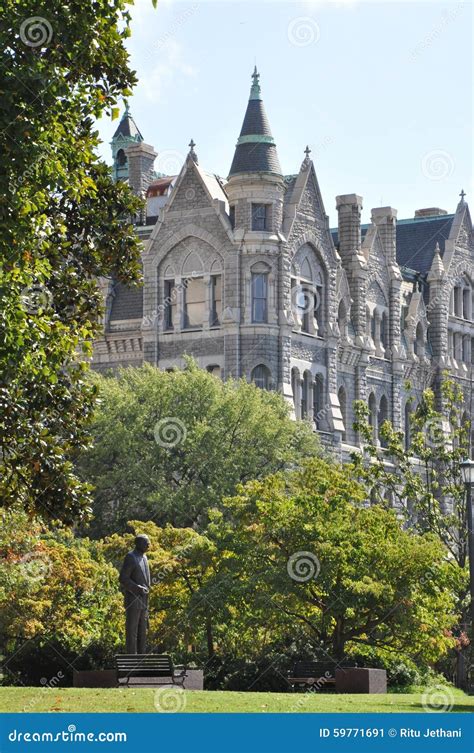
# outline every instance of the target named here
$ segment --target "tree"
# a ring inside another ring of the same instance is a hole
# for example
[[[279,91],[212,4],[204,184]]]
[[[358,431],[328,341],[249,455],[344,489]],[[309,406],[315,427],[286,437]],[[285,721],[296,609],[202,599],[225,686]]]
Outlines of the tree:
[[[67,670],[62,657],[70,657],[71,662],[97,646],[101,654],[117,648],[123,638],[124,614],[118,584],[118,573],[104,558],[97,543],[84,539],[75,539],[69,529],[56,526],[54,530],[47,528],[39,519],[29,518],[23,510],[3,509],[0,514],[0,652],[6,655],[8,672],[17,671],[26,682],[35,675],[36,667],[29,665],[28,657],[35,651],[35,661],[46,667],[50,678],[52,667],[60,666]],[[6,678],[11,680],[11,676],[5,671]]]
[[[238,484],[299,463],[302,458],[318,452],[318,443],[308,423],[291,421],[288,407],[279,393],[261,390],[243,380],[224,382],[199,368],[189,359],[185,370],[165,373],[149,365],[121,370],[117,377],[94,376],[94,383],[100,390],[101,404],[92,427],[94,446],[81,455],[80,474],[94,485],[94,520],[90,530],[95,536],[121,529],[131,517],[179,526],[194,526],[203,532],[206,528],[208,510],[221,506],[222,497],[233,495]]]
[[[111,275],[129,282],[140,280],[139,244],[129,220],[141,204],[124,183],[113,184],[108,168],[96,157],[95,150],[99,142],[93,119],[112,113],[119,97],[128,96],[136,80],[129,66],[124,42],[130,31],[126,1],[65,3],[58,0],[33,3],[29,0],[7,0],[3,4],[0,37],[2,108],[0,114],[0,149],[2,164],[0,182],[0,504],[10,506],[20,501],[24,508],[52,519],[59,518],[71,523],[88,509],[88,487],[76,478],[72,461],[87,440],[86,427],[94,405],[95,390],[85,379],[84,357],[88,357],[102,308],[96,278]]]
[[[280,627],[317,655],[342,659],[345,655],[371,647],[398,657],[409,656],[421,663],[433,662],[445,653],[454,642],[449,632],[456,620],[454,589],[457,573],[446,562],[446,550],[433,534],[418,535],[403,530],[394,512],[378,506],[363,507],[364,489],[353,479],[353,469],[330,464],[322,459],[313,459],[304,469],[247,484],[228,504],[230,517],[225,544],[234,554],[233,567],[236,574],[234,594],[236,614],[241,604],[243,615],[266,614],[269,619],[279,618]],[[221,515],[215,525],[222,526],[225,518]]]
[[[429,388],[424,391],[418,403],[410,413],[409,442],[404,431],[396,430],[388,419],[381,428],[382,447],[377,446],[369,423],[367,406],[360,400],[354,404],[356,419],[354,427],[361,437],[361,451],[351,454],[357,477],[367,489],[372,500],[387,504],[387,496],[408,521],[419,532],[431,531],[437,535],[450,552],[452,562],[464,569],[468,556],[466,500],[460,465],[470,453],[470,424],[464,418],[462,389],[452,380],[445,378],[441,386],[443,409],[437,410],[435,393]],[[410,401],[412,405],[415,399],[412,394]]]
[[[425,389],[418,404],[414,406],[414,395],[410,399],[413,408],[409,415],[408,438],[402,430],[395,430],[391,422],[385,421],[381,429],[382,449],[374,442],[373,429],[369,424],[367,406],[359,400],[354,404],[356,419],[354,426],[361,438],[361,451],[352,454],[356,477],[364,484],[371,499],[386,505],[389,497],[409,526],[420,533],[431,532],[439,538],[450,553],[449,564],[465,573],[467,568],[468,550],[468,525],[465,492],[460,465],[470,454],[470,418],[466,419],[463,394],[459,385],[445,375],[441,385],[441,410],[437,406],[436,396],[431,388]],[[457,636],[456,650],[458,661],[457,675],[459,684],[465,684],[465,665],[463,654],[469,642],[466,632],[469,598],[467,577],[459,577],[457,595],[459,612],[462,616],[455,632]],[[406,387],[409,392],[412,386],[408,383]]]

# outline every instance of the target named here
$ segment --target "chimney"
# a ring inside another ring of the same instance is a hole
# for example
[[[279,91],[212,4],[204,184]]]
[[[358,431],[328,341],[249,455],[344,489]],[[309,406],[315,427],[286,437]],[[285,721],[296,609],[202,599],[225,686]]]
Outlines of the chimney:
[[[443,209],[435,207],[429,208],[424,208],[416,210],[414,215],[415,219],[418,218],[423,218],[441,216],[447,215],[447,211]]]
[[[143,196],[147,189],[149,184],[153,178],[153,167],[154,161],[157,155],[153,147],[142,142],[128,146],[126,150],[126,154],[129,166],[128,175],[129,184],[133,192],[138,195]]]
[[[396,264],[396,228],[397,210],[390,207],[380,207],[378,208],[373,208],[371,214],[371,221],[377,228],[387,259],[390,264]]]
[[[347,257],[360,252],[361,244],[361,221],[362,197],[355,194],[348,194],[336,196],[336,208],[338,212],[338,228],[339,250],[341,257]]]

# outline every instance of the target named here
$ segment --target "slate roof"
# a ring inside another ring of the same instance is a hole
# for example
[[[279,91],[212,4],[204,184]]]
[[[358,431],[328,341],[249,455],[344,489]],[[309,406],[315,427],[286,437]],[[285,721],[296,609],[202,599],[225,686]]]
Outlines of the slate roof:
[[[449,235],[453,220],[454,214],[424,218],[404,219],[397,221],[396,240],[396,252],[398,264],[402,267],[423,274],[428,272],[432,263],[436,243],[439,243],[441,254],[444,254],[445,242]],[[334,244],[338,245],[338,230],[332,228],[331,232]],[[365,235],[369,225],[361,225],[362,239]]]
[[[237,145],[230,171],[229,177],[238,173],[261,172],[265,172],[281,174],[281,169],[275,145],[267,143],[246,143]]]
[[[265,111],[262,100],[258,99],[249,100],[248,105],[242,126],[240,136],[259,134],[268,136],[272,136],[271,130],[268,118]]]
[[[113,136],[113,139],[120,135],[127,138],[132,138],[136,140],[143,141],[143,137],[129,111],[126,109],[115,132]]]
[[[115,295],[113,299],[110,317],[110,321],[133,319],[140,319],[143,315],[143,287],[129,287],[121,283],[116,283],[114,290]]]
[[[420,219],[400,220],[397,224],[397,261],[399,265],[415,270],[423,274],[428,273],[433,260],[436,244],[438,242],[442,256],[445,248],[445,241],[449,236],[454,216],[454,214]]]
[[[254,71],[254,82],[231,167],[228,177],[241,173],[264,172],[281,175],[282,173],[275,144],[272,135],[270,126],[260,94],[260,89],[258,83],[258,74]]]

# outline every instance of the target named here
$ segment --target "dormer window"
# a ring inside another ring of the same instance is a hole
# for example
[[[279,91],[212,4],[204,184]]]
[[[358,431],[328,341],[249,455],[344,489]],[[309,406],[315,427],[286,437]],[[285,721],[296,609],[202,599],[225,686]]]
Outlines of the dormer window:
[[[268,205],[262,204],[252,204],[252,231],[263,231],[267,230],[268,226]]]

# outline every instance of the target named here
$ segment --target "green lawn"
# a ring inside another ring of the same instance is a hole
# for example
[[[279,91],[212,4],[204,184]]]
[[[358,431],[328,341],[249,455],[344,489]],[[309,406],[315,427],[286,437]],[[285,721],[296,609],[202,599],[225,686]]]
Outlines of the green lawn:
[[[152,689],[85,689],[65,688],[61,689],[39,688],[16,688],[0,687],[0,712],[156,712],[155,701],[163,706],[169,700],[170,704],[176,704],[181,712],[300,712],[423,712],[422,693],[375,695],[344,695],[311,693],[307,694],[240,692],[200,691],[180,691],[172,688],[166,693],[163,689],[157,693]],[[448,706],[453,701],[451,712],[474,712],[474,699],[457,690],[446,688],[442,692]]]

